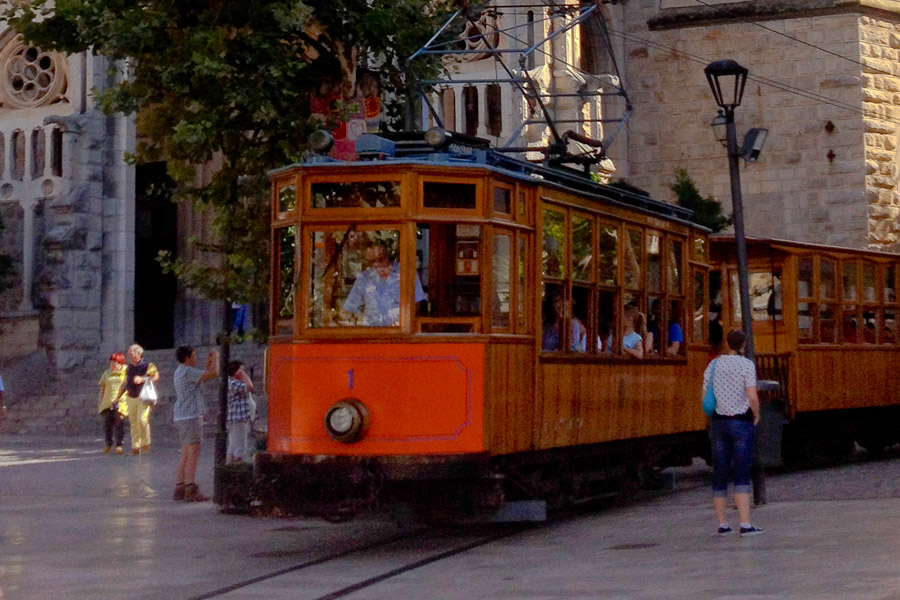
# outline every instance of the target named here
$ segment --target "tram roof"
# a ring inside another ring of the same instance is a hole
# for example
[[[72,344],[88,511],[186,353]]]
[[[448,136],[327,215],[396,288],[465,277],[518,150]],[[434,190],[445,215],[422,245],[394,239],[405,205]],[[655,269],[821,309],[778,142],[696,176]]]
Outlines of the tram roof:
[[[825,253],[832,252],[839,252],[859,254],[886,258],[897,259],[900,254],[896,253],[883,251],[813,243],[776,238],[755,237],[747,236],[746,241],[748,245],[767,246],[786,251],[809,251]],[[710,237],[710,243],[725,243],[734,241],[734,234],[715,234]]]
[[[414,151],[395,156],[380,157],[366,160],[346,161],[324,156],[315,156],[302,163],[295,163],[269,171],[270,178],[297,168],[318,170],[339,167],[375,168],[386,165],[397,165],[466,168],[486,170],[511,178],[569,191],[598,200],[691,226],[706,231],[705,227],[691,221],[694,211],[613,185],[594,182],[584,174],[571,168],[548,166],[531,162],[488,148],[462,148],[452,147],[448,150],[435,150],[423,145],[417,145]]]

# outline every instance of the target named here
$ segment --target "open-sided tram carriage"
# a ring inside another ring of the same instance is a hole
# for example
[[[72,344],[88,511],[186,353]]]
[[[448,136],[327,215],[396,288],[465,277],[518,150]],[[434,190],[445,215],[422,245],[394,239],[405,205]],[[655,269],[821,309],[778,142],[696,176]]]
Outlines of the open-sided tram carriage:
[[[645,467],[682,462],[701,452],[705,419],[698,406],[701,374],[707,362],[708,233],[689,222],[687,211],[619,188],[595,184],[578,172],[540,167],[475,145],[453,145],[442,150],[406,143],[391,156],[353,162],[323,161],[291,166],[273,173],[273,319],[269,353],[269,451],[257,462],[271,501],[292,504],[308,512],[352,511],[380,496],[454,508],[497,508],[510,498],[540,498],[554,504],[604,491],[614,479],[633,478]],[[374,246],[390,259],[396,303],[387,316],[359,308],[366,283],[354,290],[357,280],[367,280],[371,295],[383,294],[371,280]],[[657,325],[656,352],[638,361],[621,352],[626,306],[636,307]],[[674,355],[666,354],[670,323],[679,323],[685,338]]]

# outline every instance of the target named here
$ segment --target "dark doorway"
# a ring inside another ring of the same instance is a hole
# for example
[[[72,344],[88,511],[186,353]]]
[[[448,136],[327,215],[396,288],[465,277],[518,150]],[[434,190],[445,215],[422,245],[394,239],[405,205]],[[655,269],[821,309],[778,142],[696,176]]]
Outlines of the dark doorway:
[[[135,249],[135,305],[134,309],[135,341],[146,349],[172,348],[174,341],[174,321],[177,284],[173,275],[163,273],[156,259],[160,250],[169,250],[174,257],[177,251],[177,207],[171,200],[172,183],[167,174],[165,162],[156,162],[137,166],[136,174]]]

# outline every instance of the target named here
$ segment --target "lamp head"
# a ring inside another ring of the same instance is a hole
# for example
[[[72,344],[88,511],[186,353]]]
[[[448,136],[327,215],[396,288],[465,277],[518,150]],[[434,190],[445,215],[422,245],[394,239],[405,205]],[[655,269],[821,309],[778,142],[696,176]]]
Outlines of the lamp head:
[[[723,59],[709,64],[704,70],[709,84],[717,105],[727,112],[740,105],[749,71],[732,59]]]
[[[725,145],[727,141],[727,127],[728,119],[722,110],[719,110],[717,116],[712,120],[711,125],[716,140]]]
[[[744,138],[741,150],[741,154],[747,162],[756,162],[767,137],[768,130],[763,128],[752,128],[747,133]]]

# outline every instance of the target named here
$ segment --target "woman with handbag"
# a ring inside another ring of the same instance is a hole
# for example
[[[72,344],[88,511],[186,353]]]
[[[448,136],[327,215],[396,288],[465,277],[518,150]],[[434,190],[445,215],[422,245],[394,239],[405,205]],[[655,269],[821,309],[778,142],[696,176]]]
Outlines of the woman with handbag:
[[[154,384],[159,381],[160,375],[156,366],[143,359],[144,350],[139,344],[134,344],[128,348],[128,364],[123,382],[118,392],[117,401],[122,395],[126,395],[126,399],[130,428],[132,449],[131,454],[138,455],[149,451],[151,442],[150,427],[149,419],[152,406],[156,404],[157,397]]]
[[[757,387],[756,369],[754,363],[741,355],[745,344],[745,336],[741,330],[733,330],[726,335],[727,348],[723,354],[709,364],[704,374],[703,395],[707,396],[710,385],[714,394],[715,411],[710,416],[710,430],[713,464],[713,502],[718,524],[717,534],[722,535],[733,532],[726,518],[727,489],[733,465],[734,469],[734,496],[740,522],[740,537],[763,534],[763,530],[752,525],[750,521],[750,479],[756,430],[760,414]]]

